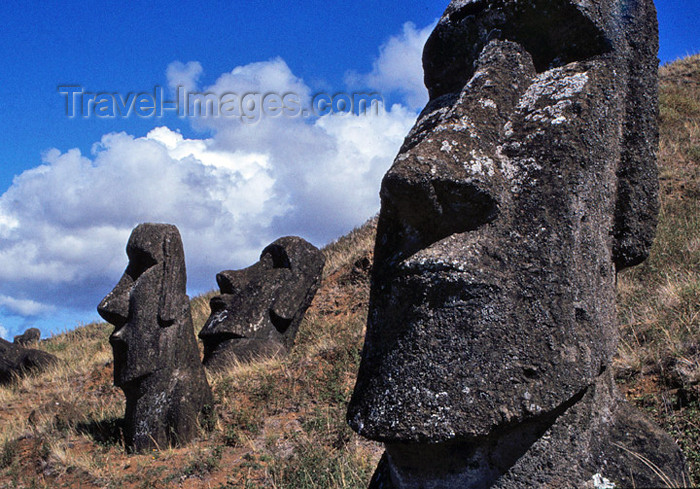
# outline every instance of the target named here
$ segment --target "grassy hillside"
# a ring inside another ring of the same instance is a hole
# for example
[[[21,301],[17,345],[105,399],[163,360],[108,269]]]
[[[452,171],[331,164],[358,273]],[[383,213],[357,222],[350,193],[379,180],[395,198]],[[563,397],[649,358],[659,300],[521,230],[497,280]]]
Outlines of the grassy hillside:
[[[375,222],[371,221],[323,250],[328,258],[323,283],[301,327],[296,346],[290,356],[240,365],[223,374],[209,376],[220,415],[210,431],[202,429],[200,439],[188,447],[127,456],[122,448],[119,425],[125,403],[121,391],[112,386],[111,350],[107,341],[111,326],[104,324],[90,324],[43,342],[40,346],[58,356],[62,361],[48,372],[0,388],[0,488],[245,488],[308,489],[365,488],[382,448],[355,435],[344,424],[345,407],[354,382],[364,333]],[[662,67],[660,172],[662,191],[662,211],[657,240],[650,259],[642,266],[626,271],[619,277],[620,315],[622,339],[616,364],[620,386],[631,401],[646,410],[678,440],[691,462],[694,480],[700,484],[700,150],[700,55]],[[200,329],[208,315],[208,296],[193,298],[194,325]]]
[[[622,337],[617,363],[619,381],[629,400],[650,412],[659,424],[675,436],[689,460],[695,484],[700,486],[700,54],[661,67],[660,108],[660,139],[659,157],[661,213],[656,239],[649,259],[641,265],[623,272],[618,279],[619,309]]]
[[[108,488],[325,488],[364,488],[381,454],[381,446],[359,439],[344,424],[345,406],[353,385],[364,333],[369,286],[368,279],[375,224],[374,220],[325,248],[327,260],[323,283],[301,327],[294,350],[288,358],[263,360],[231,369],[228,373],[209,376],[219,416],[212,431],[202,430],[200,440],[186,447],[136,455],[125,455],[118,425],[124,408],[123,392],[112,386],[112,354],[107,339],[113,327],[106,324],[90,324],[42,342],[40,347],[60,357],[61,363],[44,374],[20,380],[10,387],[0,387],[0,488],[63,487]],[[192,299],[193,316],[197,332],[207,319],[210,294]]]

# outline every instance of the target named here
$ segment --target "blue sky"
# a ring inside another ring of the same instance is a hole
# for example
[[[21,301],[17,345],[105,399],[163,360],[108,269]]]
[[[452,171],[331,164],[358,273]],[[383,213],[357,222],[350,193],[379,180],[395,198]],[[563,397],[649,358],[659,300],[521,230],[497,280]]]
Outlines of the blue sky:
[[[30,326],[39,326],[45,334],[67,330],[96,318],[95,305],[117,280],[126,263],[124,248],[131,228],[140,221],[169,221],[180,227],[186,247],[190,294],[215,288],[215,272],[248,265],[266,244],[283,234],[300,234],[320,246],[363,222],[378,209],[378,184],[426,98],[420,71],[420,47],[448,2],[365,0],[342,2],[299,1],[293,4],[274,1],[162,2],[3,1],[0,10],[5,25],[0,33],[0,51],[7,66],[0,73],[0,248],[0,334],[9,337]],[[170,112],[161,117],[66,118],[66,99],[56,88],[62,85],[81,85],[86,91],[115,93],[152,92],[157,85],[170,97],[177,85],[203,91],[294,92],[310,99],[314,94],[377,90],[384,96],[387,108],[378,115],[263,120],[253,125],[230,120],[181,118]],[[697,22],[700,18],[700,2],[676,2],[658,1],[662,63],[700,50]]]

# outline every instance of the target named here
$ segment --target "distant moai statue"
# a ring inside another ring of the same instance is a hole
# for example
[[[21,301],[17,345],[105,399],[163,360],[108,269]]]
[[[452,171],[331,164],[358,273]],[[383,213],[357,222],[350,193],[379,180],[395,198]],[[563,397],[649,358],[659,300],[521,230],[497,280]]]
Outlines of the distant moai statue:
[[[137,226],[133,231],[127,245],[128,265],[124,274],[116,286],[99,304],[98,313],[116,327],[110,338],[114,356],[114,383],[124,391],[126,398],[124,429],[125,442],[129,450],[137,451],[181,445],[190,441],[198,434],[198,420],[213,404],[212,394],[201,363],[190,312],[189,298],[186,294],[186,275],[184,253],[179,231],[174,225],[148,223]]]
[[[28,328],[24,333],[20,335],[16,335],[13,340],[13,344],[14,343],[21,346],[26,346],[36,344],[40,341],[41,335],[41,331],[37,328]]]
[[[211,314],[199,335],[204,345],[204,363],[207,368],[214,370],[226,368],[237,361],[245,361],[255,357],[286,353],[293,344],[300,324],[319,287],[325,259],[323,253],[316,247],[299,237],[290,236],[278,239],[264,249],[258,262],[245,269],[219,272],[216,278],[221,294],[210,300]]]
[[[18,378],[34,373],[39,373],[46,370],[50,367],[58,362],[58,358],[51,354],[41,350],[26,347],[21,344],[16,342],[12,343],[0,338],[0,385],[7,384]]]
[[[683,456],[673,440],[623,401],[614,384],[610,366],[618,341],[615,302],[616,271],[645,260],[653,240],[657,213],[657,23],[652,0],[491,0],[453,0],[424,47],[423,62],[430,99],[383,180],[366,338],[356,386],[348,409],[348,423],[358,434],[385,443],[387,449],[369,486],[374,489],[564,488],[623,487],[651,487],[663,484],[652,464],[682,486],[686,470]]]

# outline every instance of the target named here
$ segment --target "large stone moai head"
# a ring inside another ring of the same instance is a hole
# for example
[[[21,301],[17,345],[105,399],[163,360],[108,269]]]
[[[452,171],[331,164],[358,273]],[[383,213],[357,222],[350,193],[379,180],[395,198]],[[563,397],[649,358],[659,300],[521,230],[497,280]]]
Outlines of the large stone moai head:
[[[400,479],[400,460],[432,460],[426,445],[465,443],[433,453],[435,460],[474,445],[509,429],[553,415],[584,394],[606,370],[616,349],[615,271],[638,263],[646,257],[653,238],[657,212],[655,150],[657,142],[656,111],[657,36],[655,10],[651,0],[453,0],[425,45],[423,61],[430,99],[383,180],[367,332],[358,379],[348,411],[348,422],[360,435],[387,443],[387,455],[395,460],[395,482]],[[491,470],[433,487],[484,487],[499,469]],[[465,455],[462,468],[479,463]],[[413,487],[406,478],[400,487]]]
[[[128,265],[124,274],[116,286],[99,304],[98,313],[116,327],[109,340],[114,353],[114,383],[126,394],[125,439],[128,448],[138,451],[151,448],[161,448],[186,443],[196,436],[199,415],[212,404],[211,392],[199,356],[190,313],[189,299],[186,293],[186,273],[183,246],[178,230],[174,225],[149,223],[137,226],[133,231],[127,245]]]
[[[270,244],[263,250],[259,261],[246,269],[219,272],[216,278],[221,294],[210,299],[211,315],[199,335],[204,344],[204,364],[211,369],[223,368],[239,360],[247,360],[253,357],[270,355],[287,350],[292,346],[300,323],[318,288],[325,260],[323,253],[310,243],[299,237],[283,237]]]

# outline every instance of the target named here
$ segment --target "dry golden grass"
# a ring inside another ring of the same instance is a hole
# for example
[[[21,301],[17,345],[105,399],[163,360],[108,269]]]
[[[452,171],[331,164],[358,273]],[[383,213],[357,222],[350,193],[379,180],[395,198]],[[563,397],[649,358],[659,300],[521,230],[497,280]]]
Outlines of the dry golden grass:
[[[365,485],[380,455],[380,446],[357,438],[344,423],[345,406],[352,388],[362,340],[367,305],[368,273],[375,224],[374,220],[323,249],[327,259],[323,283],[300,329],[295,348],[288,357],[267,359],[236,365],[226,372],[209,375],[219,414],[211,430],[202,429],[201,438],[186,448],[169,449],[151,453],[128,455],[123,450],[119,427],[124,408],[123,393],[112,386],[111,350],[107,340],[112,327],[103,323],[87,325],[41,342],[40,347],[60,357],[59,363],[42,374],[24,378],[0,389],[0,488],[41,487],[77,487],[152,488],[171,487],[268,488],[359,488]],[[210,293],[192,299],[191,306],[196,333],[208,318]]]
[[[376,232],[377,217],[375,216],[362,226],[353,230],[353,231],[329,244],[323,250],[326,260],[324,271],[324,278],[338,272],[342,267],[353,264],[373,251]]]
[[[622,335],[617,364],[623,389],[627,390],[629,399],[647,410],[676,437],[689,460],[694,483],[700,483],[700,214],[700,54],[661,67],[659,172],[661,187],[660,198],[661,208],[657,236],[649,259],[641,265],[623,272],[618,278],[618,307]]]

